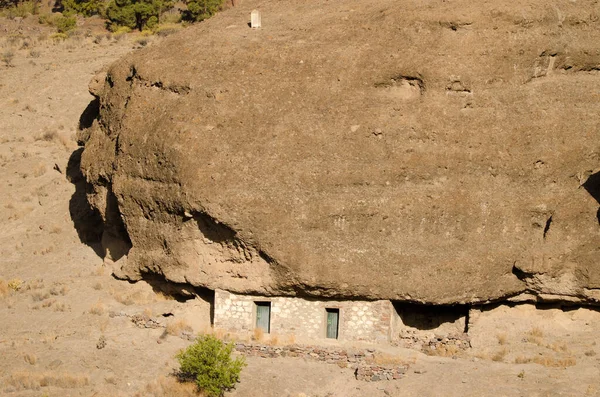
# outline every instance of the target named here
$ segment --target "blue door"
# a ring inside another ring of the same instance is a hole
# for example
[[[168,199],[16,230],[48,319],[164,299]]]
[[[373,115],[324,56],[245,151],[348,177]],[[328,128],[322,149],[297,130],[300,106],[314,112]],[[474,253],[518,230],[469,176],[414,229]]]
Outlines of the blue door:
[[[259,328],[263,330],[263,332],[268,333],[270,332],[270,320],[271,302],[256,302],[256,328]]]
[[[327,322],[326,337],[329,338],[336,339],[338,338],[339,318],[339,309],[326,309],[327,318]]]

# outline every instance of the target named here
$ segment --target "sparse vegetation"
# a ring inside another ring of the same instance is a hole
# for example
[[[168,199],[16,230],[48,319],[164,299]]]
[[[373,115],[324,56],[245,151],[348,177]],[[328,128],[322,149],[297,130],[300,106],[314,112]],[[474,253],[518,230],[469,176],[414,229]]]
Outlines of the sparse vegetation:
[[[576,361],[575,357],[571,357],[559,358],[544,356],[534,356],[532,357],[520,356],[514,359],[515,364],[535,363],[547,367],[561,367],[563,368],[576,365]]]
[[[197,337],[196,342],[191,345],[185,350],[178,353],[176,357],[180,365],[179,375],[180,379],[187,380],[194,380],[199,390],[203,391],[208,397],[222,396],[224,391],[232,389],[239,380],[239,376],[244,366],[246,365],[244,359],[240,357],[232,359],[233,344],[226,344],[213,336],[209,335]]]
[[[173,321],[167,325],[165,330],[166,334],[170,335],[177,336],[181,335],[182,332],[192,332],[193,330],[191,326],[184,320],[180,319],[180,320]]]
[[[8,283],[8,287],[15,292],[20,290],[21,289],[23,285],[23,281],[17,278],[13,279],[11,279]]]
[[[160,377],[159,379],[146,385],[143,392],[139,392],[135,394],[135,397],[200,397],[203,395],[197,393],[196,388],[192,383],[181,382],[174,378],[170,377]]]
[[[89,312],[92,314],[99,315],[103,315],[106,309],[103,303],[99,300],[91,307]]]
[[[7,384],[11,385],[18,390],[37,390],[41,387],[46,387],[51,386],[70,389],[83,387],[89,385],[89,379],[88,375],[64,373],[35,373],[20,371],[22,372],[16,372],[10,375],[7,380]]]
[[[9,67],[13,67],[14,65],[12,62],[15,55],[14,51],[12,49],[8,49],[2,53],[1,59],[5,66]]]
[[[264,336],[264,332],[262,328],[255,328],[253,332],[252,339],[252,340],[259,341],[259,342],[263,340]]]

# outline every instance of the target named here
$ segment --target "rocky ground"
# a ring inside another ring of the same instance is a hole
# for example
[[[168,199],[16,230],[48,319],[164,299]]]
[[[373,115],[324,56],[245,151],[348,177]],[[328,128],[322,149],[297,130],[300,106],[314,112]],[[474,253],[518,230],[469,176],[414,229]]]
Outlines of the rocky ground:
[[[141,282],[133,284],[113,278],[92,246],[82,243],[72,221],[74,186],[68,179],[68,161],[76,150],[75,133],[80,117],[92,99],[87,90],[88,83],[100,68],[142,45],[135,36],[118,39],[93,32],[57,42],[48,39],[48,33],[32,21],[19,22],[0,20],[0,53],[14,55],[0,65],[0,227],[0,394],[10,396],[77,396],[184,395],[191,392],[171,382],[169,376],[175,365],[174,354],[189,343],[188,337],[198,332],[210,332],[209,304],[201,298],[180,300],[160,291],[160,285]],[[595,343],[600,330],[600,314],[596,310],[578,309],[567,311],[556,309],[535,310],[532,306],[500,307],[482,313],[472,326],[472,349],[463,352],[440,349],[428,355],[414,349],[390,348],[380,352],[383,361],[409,363],[405,377],[397,381],[369,382],[356,381],[350,369],[293,358],[249,358],[238,388],[227,395],[236,396],[555,396],[600,395],[600,348]]]

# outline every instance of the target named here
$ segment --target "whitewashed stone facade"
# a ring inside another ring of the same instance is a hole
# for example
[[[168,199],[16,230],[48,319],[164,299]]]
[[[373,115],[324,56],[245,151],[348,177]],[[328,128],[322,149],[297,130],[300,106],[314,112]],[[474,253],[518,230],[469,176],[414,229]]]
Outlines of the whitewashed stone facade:
[[[290,335],[317,340],[326,338],[327,318],[327,309],[339,310],[338,340],[344,340],[386,343],[391,340],[393,333],[392,326],[394,309],[390,301],[385,300],[373,301],[356,301],[320,300],[291,297],[271,297],[240,295],[221,290],[216,290],[214,305],[214,327],[231,332],[252,332],[256,326],[256,312],[257,302],[270,302],[270,333],[278,335]]]

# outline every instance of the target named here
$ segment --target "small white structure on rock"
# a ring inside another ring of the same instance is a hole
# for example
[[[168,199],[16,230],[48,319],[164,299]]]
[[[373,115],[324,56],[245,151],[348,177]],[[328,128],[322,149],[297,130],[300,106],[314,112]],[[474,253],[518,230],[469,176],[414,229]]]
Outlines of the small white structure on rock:
[[[250,24],[251,28],[261,28],[261,16],[260,11],[256,10],[253,10],[251,13],[251,20]]]

